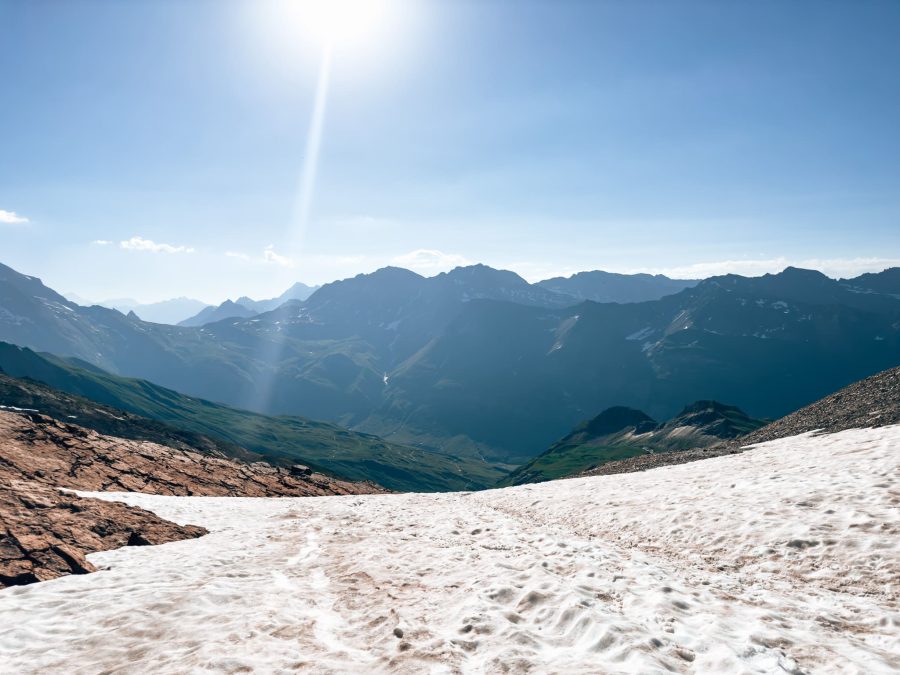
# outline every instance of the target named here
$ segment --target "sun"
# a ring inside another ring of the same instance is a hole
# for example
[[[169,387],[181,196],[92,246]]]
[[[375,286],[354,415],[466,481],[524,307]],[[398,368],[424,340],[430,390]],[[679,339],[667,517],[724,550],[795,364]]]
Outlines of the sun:
[[[252,0],[241,4],[240,31],[248,36],[250,43],[262,58],[279,69],[318,63],[323,57],[339,63],[344,77],[370,76],[404,64],[415,47],[419,12],[413,0]]]
[[[391,0],[293,0],[284,4],[289,15],[284,18],[292,23],[303,39],[318,43],[324,47],[339,49],[358,49],[369,45],[374,42],[383,34],[393,9]]]

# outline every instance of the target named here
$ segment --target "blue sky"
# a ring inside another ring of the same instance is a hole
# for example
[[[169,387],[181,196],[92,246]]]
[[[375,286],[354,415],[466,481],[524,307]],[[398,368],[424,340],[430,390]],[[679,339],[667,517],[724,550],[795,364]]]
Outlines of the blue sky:
[[[304,32],[301,19],[260,2],[112,2],[0,0],[0,261],[90,299],[128,296],[148,301],[184,294],[213,302],[243,294],[270,297],[297,280],[315,284],[396,263],[428,274],[470,261],[510,268],[531,279],[589,269],[664,271],[679,276],[702,276],[725,271],[756,274],[799,263],[841,276],[900,263],[900,2],[395,2],[382,31],[354,49],[336,48],[330,64],[319,157],[310,161],[308,137],[323,49]],[[305,226],[299,205],[304,165],[317,167]]]

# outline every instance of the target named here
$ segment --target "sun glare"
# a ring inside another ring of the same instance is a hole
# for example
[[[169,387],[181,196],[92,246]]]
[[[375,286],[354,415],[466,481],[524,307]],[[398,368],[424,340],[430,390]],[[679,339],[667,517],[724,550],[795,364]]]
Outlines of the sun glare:
[[[286,19],[293,23],[303,39],[318,43],[327,48],[346,49],[356,49],[370,44],[383,34],[392,12],[392,3],[388,0],[296,0],[284,4],[289,14]]]

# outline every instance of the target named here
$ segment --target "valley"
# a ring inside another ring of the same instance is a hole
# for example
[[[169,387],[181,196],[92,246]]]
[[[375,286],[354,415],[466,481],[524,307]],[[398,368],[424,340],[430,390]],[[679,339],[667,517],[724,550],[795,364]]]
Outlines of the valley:
[[[895,271],[837,281],[814,271],[790,268],[779,274],[753,278],[731,275],[710,278],[660,299],[629,303],[595,303],[527,282],[512,273],[474,265],[430,278],[392,267],[323,286],[304,301],[289,300],[276,309],[246,318],[231,318],[192,328],[149,324],[108,309],[74,305],[32,278],[4,268],[0,283],[4,312],[0,319],[0,339],[99,367],[113,374],[146,379],[184,394],[270,415],[296,415],[329,421],[431,453],[503,465],[527,462],[583,420],[617,404],[641,410],[654,418],[669,418],[694,399],[728,402],[756,418],[777,418],[853,381],[894,365],[900,349],[900,292]]]
[[[900,30],[900,1],[852,2],[296,0],[0,2],[0,640],[0,675],[900,675]]]

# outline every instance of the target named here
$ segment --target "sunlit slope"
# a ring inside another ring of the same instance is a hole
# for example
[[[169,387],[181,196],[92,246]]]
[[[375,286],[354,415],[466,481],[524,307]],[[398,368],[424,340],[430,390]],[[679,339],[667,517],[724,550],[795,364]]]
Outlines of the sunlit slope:
[[[40,355],[30,350],[0,343],[0,367],[7,375],[30,378],[84,399],[67,401],[33,388],[27,394],[19,387],[8,385],[0,404],[28,407],[54,406],[48,413],[75,415],[84,426],[94,417],[98,425],[109,415],[99,415],[86,403],[86,399],[165,423],[172,427],[226,442],[220,449],[227,454],[243,455],[233,444],[276,463],[307,463],[320,470],[353,480],[370,480],[394,490],[446,490],[471,489],[490,485],[503,474],[498,468],[475,460],[457,459],[387,442],[375,436],[353,432],[336,425],[293,416],[270,417],[190,397],[146,381],[115,376],[86,364],[76,364],[48,355]],[[123,430],[106,427],[99,431],[123,434]],[[189,437],[181,440],[190,446]],[[164,443],[163,438],[150,438]]]

